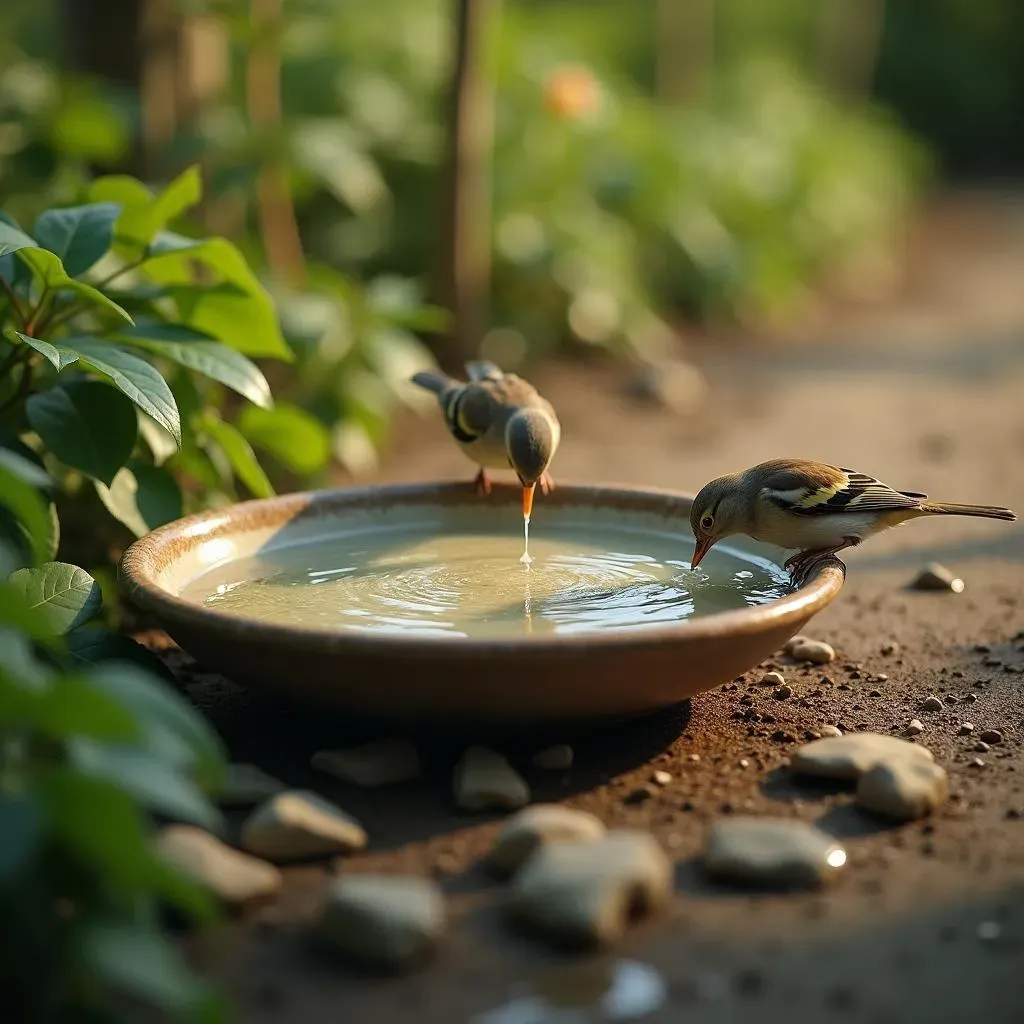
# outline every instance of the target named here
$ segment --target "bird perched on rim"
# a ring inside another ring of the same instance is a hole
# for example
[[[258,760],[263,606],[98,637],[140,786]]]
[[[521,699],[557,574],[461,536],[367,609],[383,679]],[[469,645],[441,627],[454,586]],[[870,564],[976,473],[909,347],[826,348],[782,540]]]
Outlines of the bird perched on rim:
[[[514,374],[507,374],[490,361],[474,361],[465,365],[469,380],[465,383],[435,372],[420,372],[412,377],[412,382],[436,394],[448,429],[462,451],[480,468],[473,483],[480,494],[489,495],[491,487],[487,469],[512,467],[523,487],[523,510],[526,517],[531,514],[535,487],[539,484],[542,494],[548,494],[554,487],[548,468],[560,442],[560,425],[553,407],[525,380]]]
[[[689,516],[696,543],[691,565],[696,568],[717,541],[736,533],[798,552],[784,563],[797,582],[807,578],[813,570],[828,561],[839,562],[837,552],[858,545],[868,537],[912,519],[933,515],[957,515],[1013,521],[1018,517],[1011,510],[999,507],[931,502],[924,493],[896,490],[866,474],[803,459],[780,459],[762,463],[744,471],[712,480],[697,493]]]

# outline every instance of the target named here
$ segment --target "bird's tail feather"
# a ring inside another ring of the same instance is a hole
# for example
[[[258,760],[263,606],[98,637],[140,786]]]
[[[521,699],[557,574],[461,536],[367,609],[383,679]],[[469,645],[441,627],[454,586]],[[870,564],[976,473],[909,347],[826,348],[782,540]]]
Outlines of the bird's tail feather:
[[[929,502],[921,503],[920,510],[927,514],[968,516],[995,519],[1009,521],[1014,521],[1018,518],[1013,511],[1006,508],[987,506]]]
[[[422,371],[417,373],[411,378],[411,382],[435,394],[440,395],[452,385],[452,379],[441,373],[429,371]]]

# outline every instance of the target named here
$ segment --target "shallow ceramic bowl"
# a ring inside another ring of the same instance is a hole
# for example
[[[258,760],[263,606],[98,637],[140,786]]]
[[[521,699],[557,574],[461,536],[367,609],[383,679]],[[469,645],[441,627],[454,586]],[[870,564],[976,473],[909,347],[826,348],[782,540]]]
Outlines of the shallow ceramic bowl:
[[[148,612],[195,659],[259,693],[342,713],[407,720],[439,719],[502,722],[636,715],[667,707],[734,678],[772,654],[836,596],[844,580],[841,570],[826,567],[796,592],[762,605],[698,617],[674,624],[640,629],[501,639],[363,634],[268,624],[205,607],[179,596],[186,584],[217,561],[250,554],[271,540],[314,540],[373,524],[375,516],[408,514],[410,524],[429,522],[441,529],[469,516],[492,517],[496,530],[521,528],[520,489],[496,487],[488,501],[480,500],[464,482],[397,486],[288,495],[188,517],[163,527],[131,546],[120,563],[119,578],[131,602]],[[583,515],[679,534],[682,559],[693,549],[688,520],[691,497],[678,493],[585,486],[563,486],[537,503],[536,524]],[[765,547],[743,541],[728,546],[765,557]]]

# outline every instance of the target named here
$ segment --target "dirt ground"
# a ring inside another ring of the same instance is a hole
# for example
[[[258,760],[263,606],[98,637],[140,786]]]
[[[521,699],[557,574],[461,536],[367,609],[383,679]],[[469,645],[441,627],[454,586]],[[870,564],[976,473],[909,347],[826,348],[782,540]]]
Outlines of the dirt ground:
[[[576,764],[563,774],[528,769],[528,755],[541,739],[530,736],[507,749],[524,762],[535,800],[559,800],[597,813],[608,825],[650,828],[678,865],[676,895],[667,911],[635,928],[617,950],[596,957],[566,957],[508,931],[501,919],[502,892],[478,866],[498,820],[460,815],[449,802],[450,765],[461,749],[453,740],[427,737],[428,775],[416,783],[370,794],[311,775],[307,759],[318,746],[346,743],[353,728],[251,704],[235,685],[198,673],[177,651],[168,654],[194,698],[211,713],[237,760],[252,760],[291,783],[312,786],[360,818],[372,839],[368,852],[330,865],[289,869],[284,899],[225,928],[206,944],[203,958],[237,1001],[239,1021],[531,1024],[613,1020],[712,1022],[1020,1022],[1024,1014],[1024,525],[950,519],[911,524],[851,554],[845,590],[806,632],[833,644],[840,656],[827,670],[783,668],[795,693],[783,702],[759,687],[728,686],[644,721],[574,738]],[[712,385],[705,405],[682,417],[629,397],[619,375],[604,366],[550,366],[536,380],[561,413],[565,438],[554,469],[561,480],[653,484],[692,491],[710,477],[766,458],[793,454],[837,462],[941,499],[1024,506],[1024,205],[1008,199],[989,204],[956,235],[955,258],[935,244],[927,273],[917,267],[900,306],[841,319],[814,344],[699,344],[691,352]],[[306,950],[300,925],[317,906],[330,874],[341,871],[425,872],[439,878],[450,898],[451,933],[435,961],[405,978],[358,976]],[[924,740],[950,774],[952,797],[933,820],[889,828],[854,811],[850,791],[793,784],[784,766],[793,747],[823,722],[898,734],[914,716],[925,722]],[[851,859],[836,886],[814,895],[743,893],[707,884],[696,860],[708,822],[733,812],[797,816],[843,838]],[[469,466],[443,439],[439,422],[408,424],[378,479],[389,481],[472,475]],[[622,959],[653,966],[664,986],[633,1016],[598,1005]],[[940,560],[967,582],[961,595],[909,592],[903,586],[921,564]],[[633,802],[655,768],[671,772],[672,782]],[[1000,729],[1003,742],[976,754],[977,732]],[[945,711],[922,713],[920,703],[933,693],[946,701]],[[975,736],[957,735],[963,722],[974,723]]]

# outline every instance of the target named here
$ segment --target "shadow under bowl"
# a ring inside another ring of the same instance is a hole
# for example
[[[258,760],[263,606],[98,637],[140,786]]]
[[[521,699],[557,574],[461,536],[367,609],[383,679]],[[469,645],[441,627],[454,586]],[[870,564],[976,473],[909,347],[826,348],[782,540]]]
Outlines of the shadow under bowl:
[[[132,545],[121,560],[118,578],[129,600],[152,615],[173,639],[207,668],[220,672],[259,695],[337,713],[393,721],[462,721],[497,724],[635,716],[663,709],[728,681],[770,656],[838,594],[844,580],[841,570],[827,566],[796,591],[765,603],[642,628],[496,638],[392,633],[384,634],[312,628],[261,621],[182,597],[183,588],[212,566],[286,543],[311,543],[408,514],[410,523],[435,525],[441,531],[455,522],[471,520],[502,531],[521,525],[521,490],[498,486],[484,502],[463,482],[419,484],[296,494],[249,502],[185,518],[162,527]],[[679,533],[683,560],[693,548],[688,518],[692,497],[667,491],[564,485],[537,505],[536,522],[559,523],[583,516],[610,527]],[[764,546],[743,540],[728,544],[734,551],[777,563]]]

